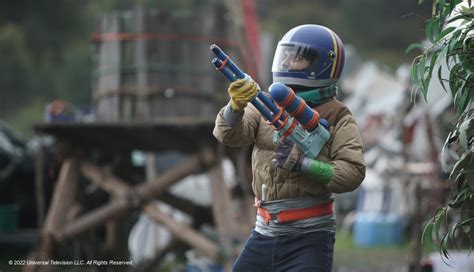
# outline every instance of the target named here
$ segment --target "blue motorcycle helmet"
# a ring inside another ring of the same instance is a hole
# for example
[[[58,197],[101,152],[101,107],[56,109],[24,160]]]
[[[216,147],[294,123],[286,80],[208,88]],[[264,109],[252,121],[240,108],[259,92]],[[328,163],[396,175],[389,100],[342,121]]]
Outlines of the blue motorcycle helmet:
[[[307,89],[324,87],[333,85],[337,82],[342,72],[344,64],[345,56],[343,44],[338,35],[328,28],[323,26],[311,24],[297,26],[287,32],[279,42],[274,57],[272,66],[273,82],[280,82],[297,90],[302,89]]]

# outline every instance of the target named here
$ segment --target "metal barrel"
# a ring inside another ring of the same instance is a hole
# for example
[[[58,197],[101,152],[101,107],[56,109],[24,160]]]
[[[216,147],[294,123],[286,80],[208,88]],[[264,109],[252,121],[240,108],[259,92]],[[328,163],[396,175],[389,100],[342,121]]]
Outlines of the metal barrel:
[[[216,67],[216,69],[221,71],[226,77],[228,80],[232,82],[237,80],[236,76],[227,66],[223,66],[223,62],[220,59],[216,58],[212,58],[214,59],[210,62]]]
[[[311,131],[317,128],[319,120],[319,116],[318,112],[314,110],[307,106],[305,102],[295,94],[293,90],[285,85],[279,82],[275,82],[269,87],[269,91],[270,95],[275,102],[281,107],[282,107],[301,124],[304,129],[308,131]]]
[[[245,78],[245,73],[241,70],[238,67],[216,44],[212,44],[210,47],[210,49],[217,57],[219,59],[233,71],[239,79],[241,79]]]

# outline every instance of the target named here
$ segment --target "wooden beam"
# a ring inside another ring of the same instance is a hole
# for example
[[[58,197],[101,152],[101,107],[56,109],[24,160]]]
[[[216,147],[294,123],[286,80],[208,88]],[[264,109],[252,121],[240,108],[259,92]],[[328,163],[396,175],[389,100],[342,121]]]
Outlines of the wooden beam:
[[[155,205],[154,203],[148,203],[143,209],[146,213],[148,215],[157,222],[165,226],[176,238],[181,240],[185,242],[198,250],[208,257],[215,260],[217,258],[219,251],[217,245],[212,242],[204,236],[190,227],[182,223],[180,223],[174,220],[167,215],[162,213]]]
[[[98,186],[109,193],[119,196],[124,196],[133,189],[129,186],[128,186],[126,182],[115,176],[107,174],[102,171],[96,166],[88,162],[83,162],[80,168],[83,175],[89,178],[91,182]],[[205,222],[212,223],[212,215],[208,208],[196,204],[188,200],[171,194],[167,192],[165,192],[156,196],[162,201],[194,217],[198,216]]]
[[[125,215],[132,207],[131,203],[124,199],[119,200],[111,202],[86,214],[67,224],[64,228],[57,231],[53,234],[55,239],[59,242],[64,242],[90,229],[92,229],[102,225],[109,220],[115,219]]]
[[[191,174],[198,172],[197,170],[201,168],[201,167],[208,168],[212,166],[216,163],[216,158],[212,151],[206,149],[198,154],[193,156],[177,167],[174,167],[164,173],[154,180],[142,184],[136,187],[136,191],[140,197],[144,200],[150,200],[160,194],[164,192],[172,185],[177,181],[182,179]]]
[[[165,191],[169,187],[187,176],[196,172],[202,168],[207,168],[215,164],[215,157],[213,153],[205,149],[179,165],[172,168],[159,177],[154,181],[138,186],[133,190],[127,190],[125,194],[119,201],[111,202],[84,215],[69,223],[61,230],[55,232],[54,237],[59,241],[70,239],[87,230],[101,225],[107,221],[125,215],[130,209],[137,208],[144,203],[149,201]],[[84,164],[81,168],[94,183],[99,184],[112,191],[117,190],[118,193],[128,188],[122,185],[127,183],[111,175],[106,177],[102,175],[99,168],[91,164]],[[114,189],[109,184],[119,185],[119,189]]]
[[[182,197],[177,196],[167,192],[159,195],[159,200],[193,217],[196,224],[208,223],[213,224],[213,216],[210,208],[202,205],[196,204],[189,200]]]
[[[86,177],[93,183],[98,186],[105,191],[112,194],[117,195],[123,195],[132,188],[124,181],[119,178],[115,177],[114,175],[108,174],[101,170],[100,168],[89,162],[82,162],[80,166],[81,173]]]

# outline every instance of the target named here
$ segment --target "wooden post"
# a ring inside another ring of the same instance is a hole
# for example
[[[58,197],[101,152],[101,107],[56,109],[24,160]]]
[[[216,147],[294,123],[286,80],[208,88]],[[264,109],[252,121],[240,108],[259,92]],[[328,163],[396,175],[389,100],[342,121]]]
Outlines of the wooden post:
[[[151,114],[150,104],[148,95],[140,95],[148,91],[148,74],[146,57],[147,47],[146,48],[147,42],[143,39],[138,39],[135,41],[134,56],[134,64],[136,67],[136,98],[129,101],[136,101],[134,108],[135,111],[132,117],[133,120],[148,121],[150,120]],[[145,21],[145,10],[143,4],[136,4],[133,15],[134,15],[134,31],[137,33],[142,33],[146,32]]]
[[[94,96],[99,98],[96,104],[97,119],[103,121],[118,121],[120,116],[119,109],[119,94],[111,97],[105,96],[107,92],[120,90],[121,82],[121,42],[118,40],[112,40],[110,41],[100,41],[98,61],[96,69],[97,77]],[[99,33],[120,33],[120,23],[119,14],[113,12],[112,14],[103,16],[100,21],[99,29]]]
[[[132,226],[132,220],[128,215],[119,220],[110,220],[105,223],[105,240],[101,249],[105,258],[116,259],[128,259],[129,255],[128,248],[128,239]],[[131,163],[131,156],[130,151],[125,151],[120,152],[119,159],[114,163],[114,167],[107,173],[109,176],[116,175],[128,181],[132,180],[132,183],[136,181],[133,174],[133,167]],[[134,190],[128,184],[117,182],[112,186],[124,189],[121,194],[111,194],[110,200],[115,201],[120,201],[120,199],[134,194],[126,192]],[[132,208],[139,202],[134,203],[132,197]],[[111,266],[108,270],[115,271]]]
[[[44,169],[45,165],[45,152],[43,144],[43,140],[40,135],[38,149],[36,153],[35,168],[35,190],[37,209],[37,223],[39,228],[42,228],[45,218],[45,211],[46,207],[44,187],[44,179],[45,173]]]
[[[78,178],[77,163],[75,158],[64,159],[60,172],[51,203],[42,232],[42,239],[38,249],[31,257],[33,260],[50,260],[52,256],[55,245],[54,236],[55,232],[65,223],[68,209],[72,206],[76,192]],[[48,271],[49,268],[45,267],[25,266],[24,271]]]
[[[238,226],[237,232],[241,239],[245,239],[249,234],[249,230],[252,229],[255,223],[256,215],[256,209],[254,206],[254,197],[251,186],[251,181],[247,175],[247,173],[249,170],[250,164],[248,160],[250,157],[248,153],[251,150],[247,147],[243,147],[238,149],[236,156],[235,169],[236,167],[236,176],[239,184],[243,191],[243,196],[240,203],[240,211],[241,220],[239,220],[240,224],[236,225]]]
[[[224,263],[225,270],[230,270],[231,260],[233,253],[232,241],[235,235],[236,218],[233,209],[231,196],[229,188],[226,185],[223,176],[221,162],[208,172],[210,180],[210,187],[212,199],[212,207],[216,229],[219,235],[219,242],[225,251],[224,254],[226,257]],[[219,149],[218,153],[222,154],[223,146],[219,144]],[[222,158],[221,154],[218,158]]]
[[[244,13],[243,2],[246,0],[242,1],[225,0],[224,2],[231,15],[233,19],[233,34],[239,46],[242,59],[241,61],[245,64],[246,72],[252,76],[255,80],[260,81],[257,67],[258,65],[257,61],[254,57],[249,47],[250,46],[250,42],[246,33],[248,31],[246,24],[245,11]]]
[[[74,201],[77,187],[78,176],[77,161],[73,158],[65,160],[62,165],[51,203],[51,205],[43,229],[43,236],[50,237],[60,226],[64,224],[67,213]]]
[[[176,73],[167,69],[159,68],[152,72],[149,79],[150,85],[159,89],[160,95],[151,97],[153,98],[148,101],[152,101],[151,110],[153,118],[168,118],[171,116],[177,117],[179,113],[179,109],[176,104],[176,93],[175,93],[178,82],[171,82],[171,73]],[[150,43],[149,55],[147,57],[147,61],[158,67],[166,67],[166,65],[175,66],[177,63],[171,58],[172,51],[177,49],[172,47],[171,41],[163,40],[155,40]],[[173,33],[173,27],[177,27],[171,25],[171,14],[164,12],[152,17],[154,22],[149,26],[152,30],[152,32],[163,34]]]

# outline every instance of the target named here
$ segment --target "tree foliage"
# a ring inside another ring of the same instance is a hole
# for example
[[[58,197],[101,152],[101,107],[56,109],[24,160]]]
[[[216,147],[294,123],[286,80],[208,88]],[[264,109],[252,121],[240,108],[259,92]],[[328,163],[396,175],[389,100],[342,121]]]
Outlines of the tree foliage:
[[[452,94],[454,106],[458,114],[456,127],[448,136],[443,150],[456,162],[446,169],[450,172],[451,195],[446,206],[438,209],[434,216],[426,226],[423,236],[423,241],[431,245],[436,244],[445,257],[449,258],[448,250],[452,245],[456,245],[463,232],[469,240],[471,248],[474,242],[474,173],[473,153],[474,119],[472,104],[472,99],[474,91],[474,8],[470,0],[463,3],[459,0],[448,1],[442,0],[433,0],[433,15],[426,23],[425,31],[428,42],[428,46],[416,43],[409,46],[407,51],[417,48],[423,49],[422,53],[413,60],[412,67],[412,78],[415,92],[421,91],[425,100],[430,90],[430,83],[433,77],[437,78],[447,93]]]
[[[32,87],[32,83],[31,78],[25,78],[25,76],[32,74],[32,66],[30,53],[26,45],[25,35],[22,29],[12,24],[7,24],[0,28],[0,55],[2,56],[2,60],[0,63],[0,79],[2,94],[2,99],[0,99],[0,114],[6,114],[6,110],[10,108],[10,105],[19,105],[22,101],[27,93],[27,90]]]

